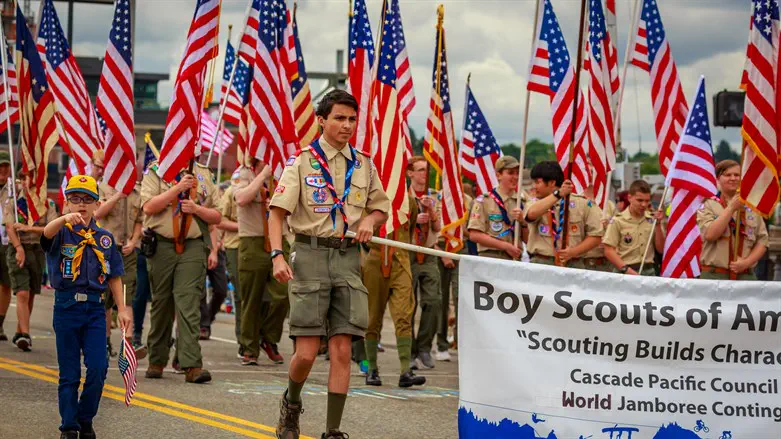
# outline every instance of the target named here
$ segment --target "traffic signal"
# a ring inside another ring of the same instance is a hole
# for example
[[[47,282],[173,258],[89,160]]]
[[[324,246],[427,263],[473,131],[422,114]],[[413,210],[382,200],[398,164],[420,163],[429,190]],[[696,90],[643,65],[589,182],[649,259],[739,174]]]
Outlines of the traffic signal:
[[[730,91],[724,90],[717,93],[714,97],[714,126],[729,127],[741,127],[743,118],[744,109],[745,91]]]

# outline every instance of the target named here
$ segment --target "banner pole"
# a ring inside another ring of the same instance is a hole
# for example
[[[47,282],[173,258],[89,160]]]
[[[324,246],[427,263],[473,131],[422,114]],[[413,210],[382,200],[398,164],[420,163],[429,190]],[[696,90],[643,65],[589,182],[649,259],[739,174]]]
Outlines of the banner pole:
[[[417,253],[421,253],[442,258],[448,258],[455,261],[459,261],[462,255],[457,253],[452,253],[440,250],[432,249],[403,242],[373,236],[370,241],[375,244],[397,248]],[[356,237],[355,233],[349,230],[345,235],[345,239],[352,239]]]
[[[0,57],[2,61],[3,78],[3,82],[5,90],[4,97],[7,115],[6,120],[10,162],[11,162],[11,188],[14,206],[14,223],[18,223],[17,206],[16,179],[16,175],[14,155],[14,150],[12,134],[11,111],[9,96],[11,92],[7,74],[8,69],[7,48],[7,42],[3,33],[2,37],[2,44],[0,44]],[[19,107],[16,111],[22,111]]]
[[[641,274],[643,270],[647,253],[654,238],[655,230],[658,221],[655,217],[652,224],[652,232],[649,234],[649,238],[646,244],[645,249],[642,255],[642,258],[640,266],[640,270],[638,274]],[[665,186],[659,205],[657,212],[661,212],[665,210],[664,206],[665,200],[670,186]]]

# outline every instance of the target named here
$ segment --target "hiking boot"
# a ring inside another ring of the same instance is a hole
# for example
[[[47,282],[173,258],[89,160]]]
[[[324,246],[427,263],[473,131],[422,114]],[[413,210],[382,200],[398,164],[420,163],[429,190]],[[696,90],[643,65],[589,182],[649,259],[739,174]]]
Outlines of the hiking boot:
[[[2,327],[0,327],[0,341],[7,341],[8,339],[7,335],[5,333]]]
[[[79,433],[79,439],[96,439],[96,435],[94,430],[91,424],[88,425],[84,424],[82,424]]]
[[[280,416],[276,430],[277,439],[298,439],[300,434],[299,417],[304,411],[301,404],[294,404],[287,401],[287,392],[286,390],[280,402]]]
[[[212,378],[208,370],[195,367],[197,368],[190,368],[186,370],[185,382],[199,384],[206,383],[212,380]]]
[[[186,373],[186,371],[182,369],[182,368],[177,358],[174,358],[172,362],[171,366],[174,371],[175,374],[182,374]]]
[[[426,378],[422,376],[416,376],[412,371],[408,371],[408,372],[400,376],[399,381],[399,387],[406,388],[408,387],[424,385],[426,382]]]
[[[377,346],[378,352],[383,353],[385,352],[385,348],[383,347],[381,343],[378,342]]]
[[[244,348],[240,345],[239,345],[237,355],[237,357],[240,361],[243,357],[244,353]]]
[[[147,369],[144,376],[148,379],[159,379],[163,377],[163,373],[164,365],[158,365],[150,364]]]
[[[273,343],[269,343],[265,341],[261,342],[261,347],[266,354],[270,360],[276,364],[284,364],[284,357],[279,353],[277,345]]]
[[[29,334],[23,333],[16,333],[13,339],[13,343],[21,350],[25,352],[31,352],[31,339]]]
[[[424,368],[429,369],[433,369],[435,366],[434,360],[429,352],[420,352],[418,356],[418,358],[420,365]]]
[[[258,365],[258,358],[254,356],[247,354],[242,355],[241,364],[243,366],[254,366]]]
[[[321,437],[321,439],[349,439],[349,435],[345,433],[341,432],[337,430],[329,430],[329,432],[327,433],[323,433]]]
[[[136,357],[137,361],[139,361],[143,359],[147,356],[148,352],[148,351],[147,347],[142,344],[134,339],[131,344],[132,345],[135,352]]]
[[[379,373],[377,369],[374,369],[367,375],[365,381],[366,385],[375,386],[382,386],[382,382]]]
[[[75,430],[66,430],[61,432],[61,434],[60,439],[79,439],[79,432]]]
[[[199,334],[199,340],[204,341],[209,340],[210,338],[211,332],[209,328],[201,328]]]

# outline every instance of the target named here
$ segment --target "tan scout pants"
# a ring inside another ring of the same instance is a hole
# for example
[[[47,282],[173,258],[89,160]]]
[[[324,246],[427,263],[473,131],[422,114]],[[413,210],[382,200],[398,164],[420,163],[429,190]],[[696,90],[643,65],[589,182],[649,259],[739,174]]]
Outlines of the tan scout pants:
[[[729,280],[729,274],[723,273],[705,272],[703,271],[700,276],[699,279],[716,280]],[[755,274],[753,273],[742,274],[738,276],[736,280],[749,281],[754,281],[758,280]]]
[[[390,312],[394,323],[396,337],[410,337],[412,333],[411,325],[414,305],[411,274],[408,267],[404,267],[395,256],[392,262],[390,278],[383,278],[381,267],[381,256],[378,250],[374,250],[369,253],[364,262],[363,273],[363,281],[368,291],[369,324],[366,333],[366,340],[375,340],[379,339],[386,307],[390,306]]]

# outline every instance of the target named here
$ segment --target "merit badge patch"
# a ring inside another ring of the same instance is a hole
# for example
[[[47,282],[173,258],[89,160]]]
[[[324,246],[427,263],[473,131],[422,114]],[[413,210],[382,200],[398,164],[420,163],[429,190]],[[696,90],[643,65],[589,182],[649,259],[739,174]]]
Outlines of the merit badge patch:
[[[324,177],[321,175],[316,175],[314,176],[309,176],[305,177],[305,184],[308,186],[318,188],[322,188],[326,187],[326,183]]]
[[[310,158],[310,166],[315,170],[319,170],[321,169],[321,165],[320,164],[316,159],[312,158]]]
[[[284,193],[285,189],[285,186],[283,185],[277,185],[274,191],[276,193]]]
[[[573,209],[577,206],[576,205],[575,201],[570,201],[570,208]]]
[[[105,249],[107,249],[111,247],[112,241],[110,236],[106,235],[105,235],[100,238],[100,245]]]
[[[490,226],[492,231],[496,232],[500,232],[501,231],[503,227],[503,223],[502,222],[492,221]]]
[[[489,220],[492,221],[502,221],[502,219],[503,219],[501,214],[491,214],[493,215],[489,215]]]
[[[633,237],[629,234],[627,234],[623,237],[623,241],[627,244],[628,244],[632,243],[633,239]]]
[[[204,176],[202,174],[198,174],[197,177],[198,180],[202,182],[204,181]]]
[[[362,165],[362,161],[358,158],[356,158],[355,165],[355,169],[361,169]]]
[[[547,225],[541,224],[539,227],[539,233],[542,235],[548,235],[550,231],[550,229]]]
[[[74,245],[63,245],[61,248],[61,253],[64,257],[69,258],[73,258],[77,247]]]
[[[294,164],[296,157],[297,156],[292,156],[286,160],[286,166],[292,166]]]
[[[319,188],[314,190],[313,195],[313,199],[316,203],[320,204],[324,203],[327,199],[327,191],[323,188]]]
[[[105,276],[102,274],[98,276],[98,283],[103,284],[105,280]]]
[[[70,279],[74,278],[73,277],[73,272],[72,259],[65,259],[62,261],[61,268],[63,278]]]
[[[572,226],[571,224],[571,231],[574,233],[578,233],[579,231],[579,226],[577,224],[573,224]]]
[[[329,213],[331,209],[330,207],[318,206],[320,207],[314,207],[313,211],[315,212],[313,213]]]

